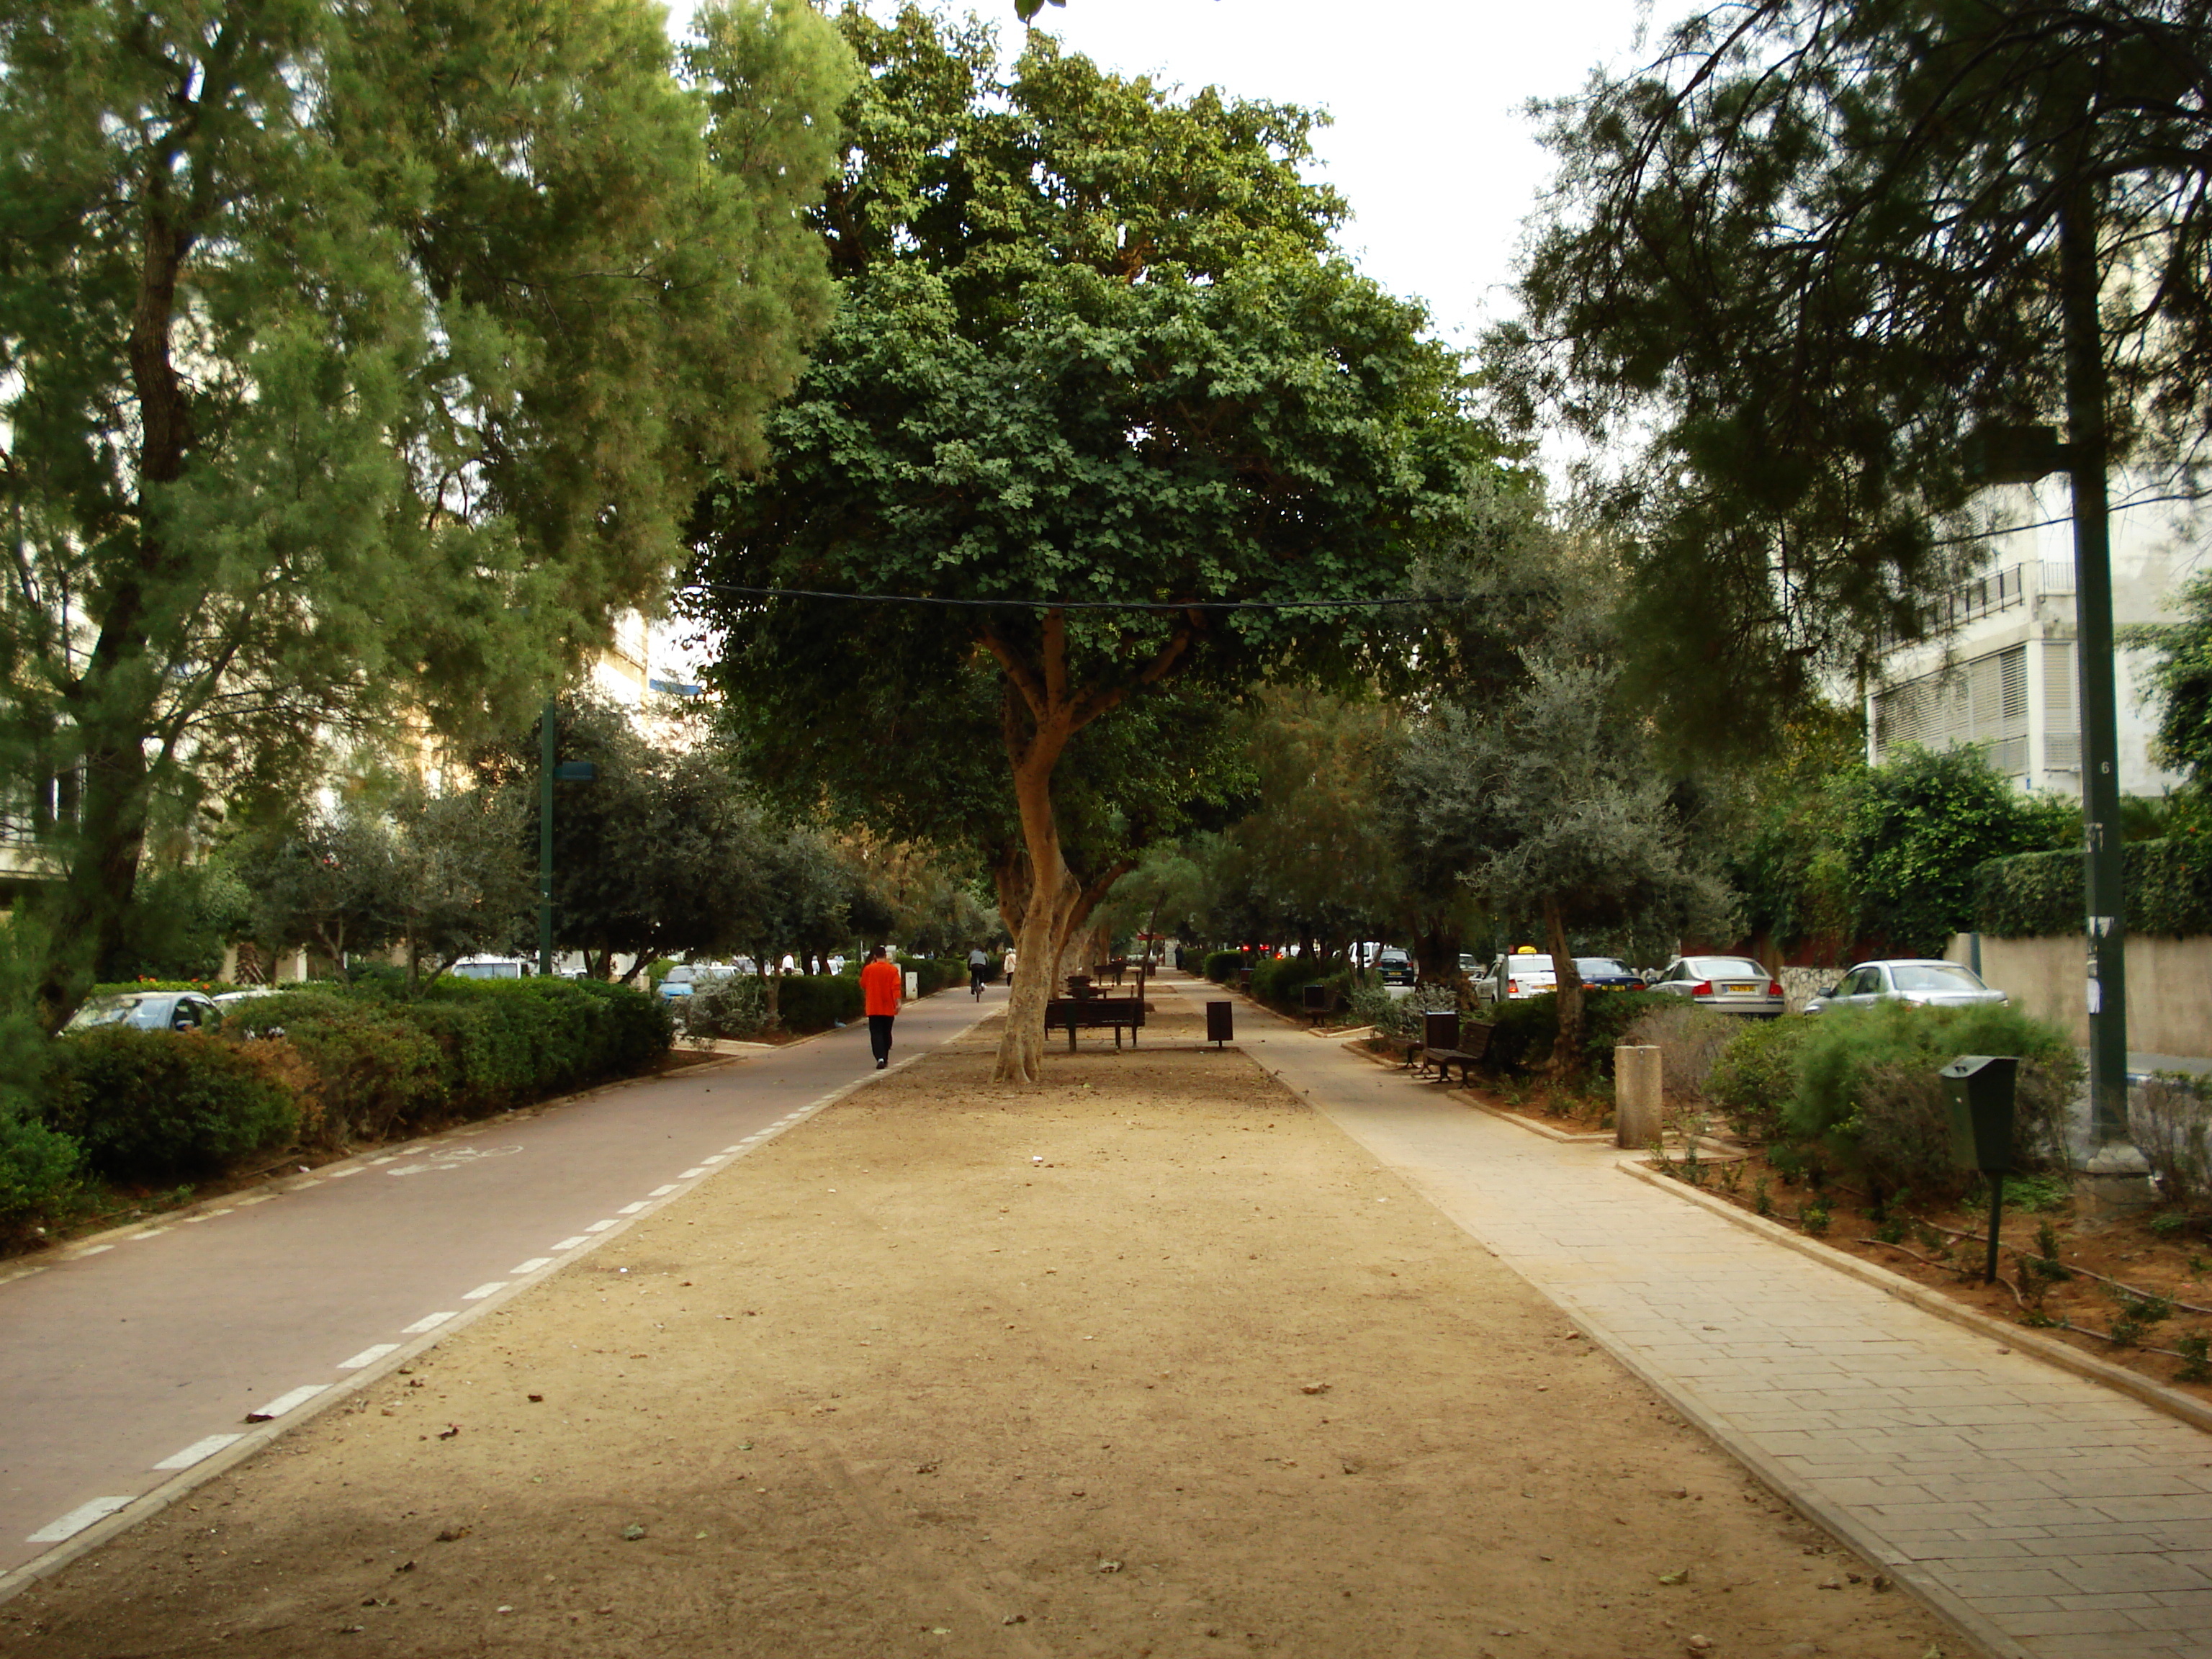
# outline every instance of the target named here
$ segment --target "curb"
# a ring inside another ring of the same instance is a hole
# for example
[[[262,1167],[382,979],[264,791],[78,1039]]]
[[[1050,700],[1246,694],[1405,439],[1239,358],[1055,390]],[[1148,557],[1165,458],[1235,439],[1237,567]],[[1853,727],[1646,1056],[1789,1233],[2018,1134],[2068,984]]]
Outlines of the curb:
[[[1753,1232],[1845,1273],[1961,1328],[2111,1388],[2202,1431],[2212,1432],[2212,1406],[2027,1328],[2008,1324],[1957,1303],[1935,1289],[1747,1212],[1650,1168],[1631,1155],[1618,1159],[1615,1166],[1631,1176],[1705,1208]]]
[[[320,1416],[510,1302],[553,1279],[659,1212],[690,1196],[720,1174],[857,1091],[926,1058],[938,1048],[960,1040],[992,1015],[980,1015],[937,1044],[894,1061],[883,1072],[868,1071],[798,1109],[763,1134],[761,1140],[703,1176],[568,1253],[551,1269],[513,1284],[350,1376],[331,1385],[283,1417],[250,1429],[240,1440],[134,1498],[131,1503],[28,1562],[0,1575],[0,1604],[103,1547],[209,1482],[249,1460],[290,1430]],[[598,1088],[564,1099],[579,1101],[599,1091]]]
[[[1448,1085],[1441,1092],[1481,1113],[1557,1143],[1579,1145],[1607,1144],[1614,1141],[1613,1134],[1601,1131],[1577,1133],[1555,1129],[1480,1100],[1465,1088],[1453,1089]],[[1360,1047],[1356,1037],[1339,1045],[1346,1052],[1394,1071],[1407,1069],[1393,1064],[1388,1058]]]

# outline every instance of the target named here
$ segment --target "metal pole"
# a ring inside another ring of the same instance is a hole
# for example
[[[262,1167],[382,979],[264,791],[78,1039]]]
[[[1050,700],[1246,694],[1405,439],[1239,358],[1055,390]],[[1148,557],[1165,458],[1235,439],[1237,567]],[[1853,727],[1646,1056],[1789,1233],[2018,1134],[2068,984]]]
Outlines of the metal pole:
[[[541,772],[539,798],[539,889],[538,921],[539,972],[549,978],[554,971],[553,919],[553,823],[554,786],[557,743],[557,701],[549,698],[544,707],[541,726]]]
[[[1990,1204],[1988,1226],[1989,1238],[1984,1283],[1992,1284],[1996,1281],[2004,1178],[2003,1173],[1984,1173],[1984,1179],[1990,1183]]]
[[[2069,189],[2060,220],[2059,247],[2071,489],[2076,569],[2077,647],[2087,885],[2087,981],[2092,1137],[2100,1145],[2127,1139],[2127,1051],[2124,901],[2107,484],[2107,386],[2099,309],[2096,220],[2089,188],[2079,182]]]

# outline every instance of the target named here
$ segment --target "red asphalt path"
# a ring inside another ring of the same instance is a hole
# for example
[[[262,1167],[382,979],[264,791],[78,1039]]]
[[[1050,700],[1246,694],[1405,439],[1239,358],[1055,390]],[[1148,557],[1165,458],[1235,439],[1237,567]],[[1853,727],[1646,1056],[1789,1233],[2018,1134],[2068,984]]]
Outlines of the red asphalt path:
[[[596,1091],[524,1118],[497,1120],[371,1153],[213,1204],[189,1218],[165,1217],[34,1259],[0,1287],[0,1575],[32,1563],[246,1440],[268,1436],[248,1416],[267,1411],[275,1423],[343,1384],[389,1367],[398,1355],[566,1263],[640,1213],[687,1190],[845,1086],[872,1076],[865,1028],[858,1025],[799,1045]],[[896,1026],[895,1066],[950,1039],[1005,1002],[995,987],[980,1008],[957,988],[910,1005]]]

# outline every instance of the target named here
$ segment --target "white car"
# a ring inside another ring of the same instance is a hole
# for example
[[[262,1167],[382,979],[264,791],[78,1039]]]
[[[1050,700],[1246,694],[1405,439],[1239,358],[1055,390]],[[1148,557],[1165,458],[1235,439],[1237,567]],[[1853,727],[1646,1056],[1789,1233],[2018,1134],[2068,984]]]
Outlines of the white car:
[[[1498,956],[1486,974],[1474,984],[1479,999],[1490,1003],[1524,1000],[1557,991],[1556,972],[1550,955],[1523,951]]]
[[[1960,964],[1934,959],[1896,959],[1868,962],[1855,965],[1834,985],[1826,988],[1807,1004],[1806,1013],[1815,1014],[1832,1008],[1869,1007],[1884,1001],[1899,1001],[1912,1006],[2004,1006],[2009,1002],[2006,993],[1986,985],[1973,971]]]

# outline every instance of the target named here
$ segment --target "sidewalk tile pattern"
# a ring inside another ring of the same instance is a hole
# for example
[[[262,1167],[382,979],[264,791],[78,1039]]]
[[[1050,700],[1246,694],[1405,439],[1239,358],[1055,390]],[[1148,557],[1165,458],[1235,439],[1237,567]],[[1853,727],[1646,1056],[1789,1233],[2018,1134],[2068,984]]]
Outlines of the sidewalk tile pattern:
[[[1313,1039],[1278,1028],[1252,1032],[1247,1049],[1433,1200],[1723,1442],[1997,1650],[2054,1659],[2212,1659],[2212,1437],[2125,1397],[1997,1345],[1620,1173],[1609,1147],[1551,1142]]]

